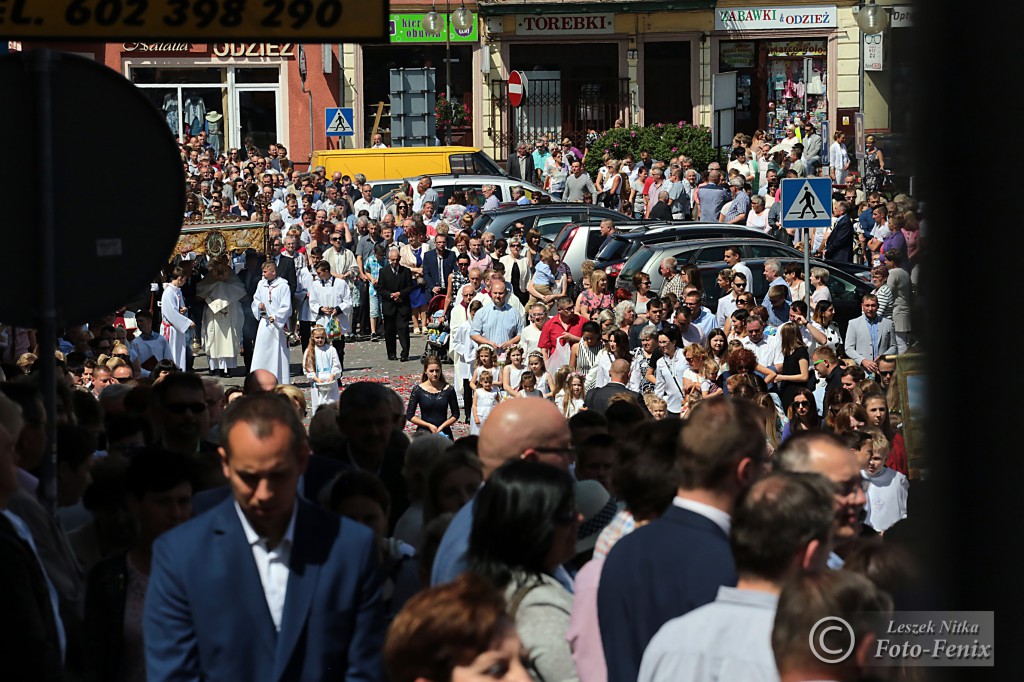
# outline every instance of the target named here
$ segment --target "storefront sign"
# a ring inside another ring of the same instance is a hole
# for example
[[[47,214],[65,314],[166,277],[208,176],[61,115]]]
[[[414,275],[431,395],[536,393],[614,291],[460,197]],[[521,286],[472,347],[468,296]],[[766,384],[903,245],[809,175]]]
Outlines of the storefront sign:
[[[213,55],[220,58],[257,57],[266,57],[289,58],[295,57],[295,45],[290,43],[279,44],[273,43],[218,43],[213,46]]]
[[[883,33],[871,35],[863,35],[864,47],[864,71],[884,71]]]
[[[242,40],[289,40],[315,43],[384,40],[387,34],[387,3],[382,0],[27,0],[0,0],[0,37],[42,40],[105,41],[116,42],[127,40],[185,41]]]
[[[755,66],[755,51],[756,47],[754,42],[738,42],[734,43],[721,43],[720,48],[720,66],[731,68],[751,68]]]
[[[893,6],[890,17],[890,26],[893,28],[908,28],[914,26],[913,17],[913,7],[909,5]]]
[[[446,26],[441,26],[439,32],[429,33],[423,25],[424,14],[391,14],[389,21],[389,43],[446,43]],[[469,29],[462,30],[452,27],[450,38],[451,42],[478,42],[479,36],[477,15],[472,13],[472,23]],[[443,23],[445,18],[442,13],[441,18]]]
[[[123,43],[122,48],[123,52],[189,52],[192,47],[192,43],[142,43],[135,42],[131,43]]]
[[[835,5],[828,6],[752,7],[719,8],[715,10],[715,31],[726,31],[778,30],[834,28],[838,26]]]
[[[521,16],[516,17],[516,35],[571,37],[581,35],[610,34],[614,32],[614,14],[588,14]]]
[[[768,43],[768,55],[774,57],[810,56],[815,57],[822,57],[827,56],[827,42],[823,41],[777,41]]]

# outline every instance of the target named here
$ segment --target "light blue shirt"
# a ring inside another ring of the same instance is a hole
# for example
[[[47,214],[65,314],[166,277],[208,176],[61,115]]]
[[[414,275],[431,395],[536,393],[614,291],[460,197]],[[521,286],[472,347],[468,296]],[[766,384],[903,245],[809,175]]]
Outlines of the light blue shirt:
[[[786,303],[792,303],[792,293],[785,279],[778,275],[769,285],[769,289],[773,286],[780,285],[786,287]],[[771,304],[767,290],[762,302],[762,306],[771,309]],[[752,291],[750,280],[748,279],[747,291]]]
[[[876,315],[874,319],[869,319],[865,314],[865,318],[871,338],[872,348],[872,361],[879,356],[878,350],[879,344],[879,322],[881,318],[881,315]]]
[[[702,307],[700,316],[691,320],[691,324],[695,326],[701,330],[705,339],[707,338],[712,330],[719,326],[715,315],[711,313],[709,309]]]
[[[648,645],[644,653],[637,682],[656,682],[740,680],[751,682],[776,682],[779,678],[771,646],[771,636],[778,600],[778,595],[765,592],[721,586],[715,601],[700,607],[663,625]]]
[[[506,302],[501,308],[494,305],[486,306],[477,312],[473,319],[471,328],[472,334],[480,334],[486,339],[500,345],[520,335],[524,323],[522,314]]]

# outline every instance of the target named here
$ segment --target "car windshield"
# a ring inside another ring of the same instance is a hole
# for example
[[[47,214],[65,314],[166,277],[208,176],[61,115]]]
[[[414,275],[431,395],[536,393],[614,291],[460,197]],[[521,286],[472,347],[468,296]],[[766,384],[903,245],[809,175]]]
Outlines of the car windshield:
[[[639,244],[639,240],[630,240],[618,238],[615,238],[603,244],[594,260],[598,261],[619,261],[628,256],[632,250],[631,247],[635,247]]]
[[[493,219],[490,215],[481,213],[472,226],[471,230],[477,234],[482,234]]]
[[[642,271],[650,259],[653,253],[651,249],[645,248],[641,248],[628,260],[618,275],[617,282],[630,283],[633,277],[637,272]]]

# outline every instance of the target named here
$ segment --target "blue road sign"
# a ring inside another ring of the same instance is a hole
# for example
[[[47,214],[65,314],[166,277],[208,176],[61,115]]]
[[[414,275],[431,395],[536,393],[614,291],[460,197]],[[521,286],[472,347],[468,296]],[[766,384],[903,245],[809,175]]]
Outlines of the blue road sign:
[[[326,135],[329,137],[333,136],[337,137],[354,135],[354,110],[350,107],[344,108],[327,108],[325,117],[326,123]]]
[[[790,178],[782,180],[781,187],[782,215],[782,225],[787,228],[806,228],[829,227],[832,223],[832,183],[830,178]]]

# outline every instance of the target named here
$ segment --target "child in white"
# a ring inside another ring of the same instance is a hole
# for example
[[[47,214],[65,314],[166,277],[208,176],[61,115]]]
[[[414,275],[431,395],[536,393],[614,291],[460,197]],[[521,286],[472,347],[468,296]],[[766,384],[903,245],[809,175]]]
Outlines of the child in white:
[[[530,371],[535,377],[535,382],[538,390],[542,392],[542,397],[547,398],[551,398],[552,380],[546,370],[543,354],[539,351],[534,351],[529,354],[527,365]]]
[[[508,350],[509,363],[502,368],[502,389],[506,396],[513,397],[518,397],[518,386],[524,374],[528,372],[528,368],[523,364],[524,354],[524,349],[518,345]]]
[[[335,403],[339,400],[340,394],[338,380],[342,373],[342,366],[336,350],[328,341],[325,329],[318,325],[313,328],[309,346],[304,354],[303,367],[304,373],[312,382],[311,398],[312,402],[312,412],[314,415],[319,405]]]
[[[868,483],[866,493],[867,499],[865,524],[882,533],[901,520],[907,518],[907,507],[909,484],[905,475],[885,466],[888,453],[888,442],[879,430],[878,437],[872,437],[873,448],[868,457],[866,469],[861,472],[862,476]]]
[[[493,347],[484,343],[478,347],[476,351],[475,366],[473,372],[472,388],[476,389],[479,385],[480,376],[485,373],[490,375],[495,386],[499,385],[500,371],[496,364],[497,357]]]
[[[477,387],[474,391],[472,411],[474,416],[470,434],[479,434],[481,427],[492,409],[501,401],[499,389],[494,385],[494,378],[490,371],[482,371],[477,378]]]
[[[544,398],[543,393],[537,387],[537,380],[535,375],[531,372],[525,372],[522,376],[516,392],[517,397],[523,398],[530,397]]]

